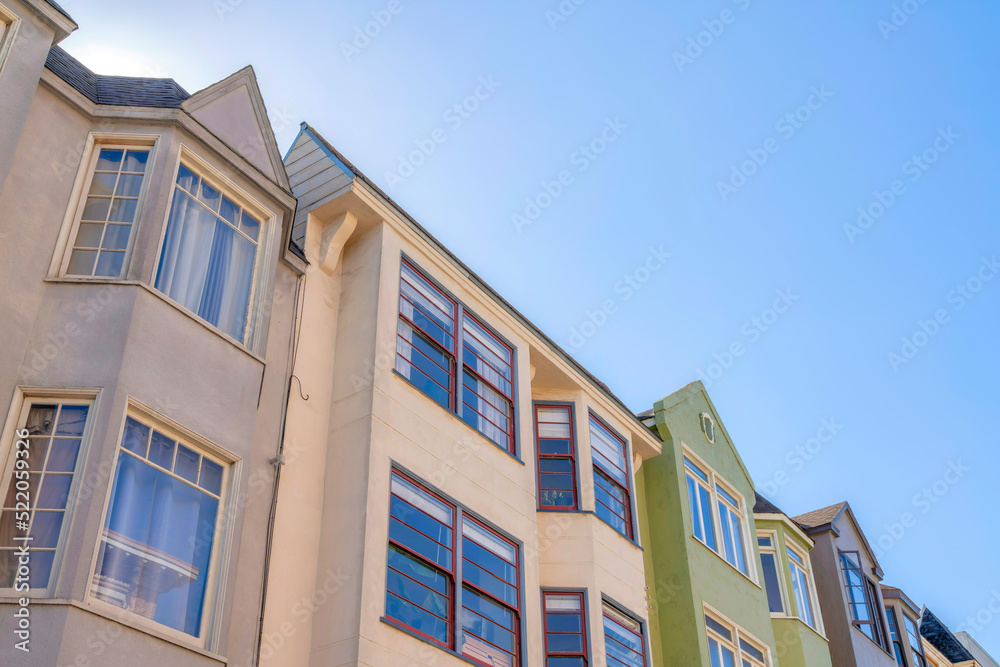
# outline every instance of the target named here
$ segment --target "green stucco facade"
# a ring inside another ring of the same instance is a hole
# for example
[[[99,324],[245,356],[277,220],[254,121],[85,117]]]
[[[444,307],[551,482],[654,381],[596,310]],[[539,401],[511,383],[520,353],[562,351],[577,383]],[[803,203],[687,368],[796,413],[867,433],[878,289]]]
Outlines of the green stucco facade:
[[[701,382],[695,382],[656,403],[654,428],[663,441],[663,454],[644,462],[637,476],[641,529],[647,537],[648,546],[644,556],[650,599],[650,634],[655,665],[710,666],[704,611],[707,606],[769,648],[773,660],[777,650],[765,590],[757,583],[760,569],[752,510],[755,496],[752,482]],[[694,456],[742,497],[742,508],[748,528],[743,537],[752,565],[748,577],[695,537],[688,502],[684,463],[684,455]],[[702,429],[700,416],[703,412],[710,415],[715,425],[714,443],[709,442]]]

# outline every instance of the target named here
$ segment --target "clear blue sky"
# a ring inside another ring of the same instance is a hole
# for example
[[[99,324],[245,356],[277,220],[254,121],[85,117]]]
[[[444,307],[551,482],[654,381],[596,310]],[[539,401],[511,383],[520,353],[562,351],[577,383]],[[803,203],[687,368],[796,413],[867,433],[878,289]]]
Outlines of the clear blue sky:
[[[721,415],[757,482],[790,515],[849,499],[872,543],[881,542],[885,582],[902,588],[956,630],[988,605],[1000,585],[997,507],[1000,280],[988,260],[1000,256],[997,101],[999,5],[983,2],[910,1],[893,25],[893,0],[804,3],[752,0],[672,3],[588,0],[564,18],[557,2],[434,2],[430,0],[270,3],[260,0],[178,0],[168,4],[101,0],[60,0],[82,26],[63,45],[100,73],[173,76],[191,92],[253,63],[284,151],[305,119],[492,285],[639,411],[705,373]],[[976,638],[1000,658],[1000,616],[984,612]],[[397,183],[401,163],[439,128],[433,153]],[[392,17],[369,43],[344,49],[374,16]],[[612,312],[600,326],[581,326],[609,300]],[[908,511],[911,526],[888,531]],[[837,424],[835,435],[820,430],[825,418]],[[535,218],[518,229],[513,214]],[[812,444],[809,461],[794,449]],[[859,206],[871,212],[859,225]]]

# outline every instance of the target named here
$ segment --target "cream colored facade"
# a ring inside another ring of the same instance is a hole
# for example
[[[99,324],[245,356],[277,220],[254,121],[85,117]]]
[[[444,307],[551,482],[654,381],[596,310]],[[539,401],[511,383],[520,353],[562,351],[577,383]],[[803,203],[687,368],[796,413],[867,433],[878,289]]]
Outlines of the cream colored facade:
[[[456,651],[438,647],[385,621],[390,474],[395,465],[497,529],[518,545],[521,568],[519,665],[541,665],[544,659],[541,589],[564,588],[586,591],[588,633],[593,664],[603,664],[602,599],[612,600],[641,623],[648,621],[640,534],[631,541],[596,516],[588,422],[593,413],[627,441],[632,475],[646,458],[659,454],[661,444],[617,399],[520,316],[305,126],[285,161],[305,226],[305,255],[309,261],[303,303],[305,314],[294,372],[309,400],[294,397],[289,407],[288,437],[302,445],[299,456],[289,457],[282,471],[261,664],[272,665],[368,665],[380,667],[469,664]],[[400,264],[404,257],[512,346],[514,353],[515,452],[510,454],[430,398],[394,370],[399,309]],[[538,512],[533,401],[560,401],[574,406],[580,512]],[[309,613],[296,615],[302,600],[323,600]]]

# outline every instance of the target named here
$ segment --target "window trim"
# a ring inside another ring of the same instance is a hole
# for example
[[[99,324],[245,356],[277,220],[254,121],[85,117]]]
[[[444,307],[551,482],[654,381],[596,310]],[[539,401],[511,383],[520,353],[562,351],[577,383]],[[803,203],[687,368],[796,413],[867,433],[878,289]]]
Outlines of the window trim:
[[[109,447],[111,459],[105,461],[110,464],[98,533],[95,537],[84,597],[85,602],[111,618],[124,618],[127,624],[166,638],[181,645],[193,646],[206,651],[216,652],[224,627],[223,623],[226,585],[229,579],[236,518],[241,509],[237,503],[243,459],[129,396],[121,414],[114,447]],[[110,507],[125,425],[128,416],[165,433],[223,465],[223,476],[216,527],[202,609],[201,634],[196,637],[99,600],[94,594],[94,574],[102,548],[102,534]]]
[[[566,512],[576,512],[581,510],[580,495],[580,476],[579,449],[576,424],[576,414],[575,403],[570,401],[550,401],[541,400],[532,402],[533,429],[536,458],[536,487],[538,494],[537,509],[545,511]],[[560,460],[568,459],[572,462],[573,474],[573,503],[572,507],[542,505],[540,462],[542,458]],[[557,455],[543,455],[539,449],[538,408],[564,408],[569,410],[570,444],[571,453],[567,456]]]
[[[907,636],[905,645],[911,652],[905,655],[912,655],[915,651],[922,662],[912,667],[926,667],[926,654],[919,628],[920,624],[920,619],[915,620],[911,620],[904,610],[902,614],[903,620],[903,628]],[[916,634],[911,633],[907,624],[907,620],[911,624],[916,631]],[[914,638],[919,646],[919,649],[913,646],[910,637]]]
[[[393,320],[393,332],[397,331],[398,323],[403,317],[399,307],[399,301],[402,297],[402,265],[405,264],[455,305],[455,352],[445,351],[451,358],[452,369],[450,403],[448,407],[443,406],[395,368],[398,351],[399,335],[395,332],[393,346],[393,373],[426,397],[506,454],[523,465],[521,440],[518,436],[520,430],[518,348],[484,319],[435,279],[405,252],[401,252],[397,271],[395,316]],[[510,448],[506,449],[463,419],[467,407],[462,397],[465,388],[463,379],[465,370],[463,322],[466,316],[495,338],[511,352],[511,393],[509,397],[511,404],[510,427]],[[406,323],[418,331],[423,331],[407,318]],[[435,340],[431,342],[437,347],[443,349]]]
[[[838,550],[838,557],[841,575],[841,584],[851,625],[857,629],[867,638],[891,655],[891,646],[887,649],[885,620],[883,620],[884,609],[877,598],[872,599],[872,594],[877,590],[877,586],[867,575],[864,571],[864,564],[859,550]],[[853,606],[850,601],[848,590],[850,586],[847,579],[847,570],[845,566],[843,556],[846,554],[855,554],[858,566],[857,572],[862,579],[864,584],[863,589],[869,614],[872,618],[868,621],[859,621],[854,618]],[[873,624],[873,631],[880,636],[881,641],[868,636],[860,626]]]
[[[116,282],[127,281],[137,238],[146,206],[149,191],[155,178],[154,171],[157,167],[159,149],[162,134],[151,134],[90,132],[85,142],[80,163],[73,184],[54,252],[51,259],[47,277],[85,282]],[[120,149],[148,148],[149,156],[123,261],[121,273],[117,276],[80,275],[67,273],[75,241],[99,154],[103,148]]]
[[[761,529],[756,532],[757,539],[764,537],[771,539],[772,547],[766,547],[758,545],[757,550],[760,555],[769,554],[774,557],[775,566],[782,606],[782,612],[770,612],[771,618],[791,618],[788,612],[790,611],[789,597],[785,580],[784,562],[779,551],[778,531],[772,530],[765,530]],[[763,574],[763,563],[761,563],[761,578],[763,582],[762,587],[767,594],[766,580]]]
[[[601,595],[601,632],[602,640],[606,642],[606,633],[604,627],[604,618],[609,618],[613,621],[618,622],[612,617],[606,615],[605,609],[609,607],[614,611],[634,621],[640,626],[640,630],[643,646],[643,663],[644,667],[651,665],[652,658],[651,651],[649,624],[636,614],[630,611],[623,605],[606,595]],[[605,642],[604,650],[605,662],[607,659],[607,649]]]
[[[0,441],[0,492],[6,494],[5,480],[9,479],[13,463],[12,453],[16,439],[16,432],[33,405],[48,402],[56,402],[77,405],[86,404],[90,406],[87,422],[83,433],[70,488],[65,512],[50,573],[48,584],[45,588],[33,588],[25,592],[16,592],[14,588],[0,588],[0,597],[53,598],[61,572],[62,565],[79,504],[69,502],[78,496],[82,482],[84,466],[92,446],[96,420],[101,396],[101,388],[41,388],[16,386]]]
[[[0,76],[2,76],[8,56],[13,44],[17,37],[17,33],[21,22],[21,18],[15,14],[5,4],[0,4],[0,25],[2,25],[2,31],[0,31]]]
[[[597,498],[596,490],[594,490],[594,515],[609,526],[618,534],[639,547],[638,523],[631,443],[629,439],[625,437],[591,409],[588,412],[588,423],[587,436],[590,449],[591,465],[595,475],[598,469],[616,485],[622,487],[612,476],[610,472],[604,470],[594,459],[593,453],[594,449],[589,426],[590,420],[594,420],[622,443],[625,462],[625,472],[627,484],[624,489],[628,497],[628,535],[623,535],[597,513]],[[592,483],[596,486],[596,479],[591,479]]]
[[[758,551],[753,548],[756,543],[756,532],[751,533],[750,514],[747,510],[748,506],[745,496],[730,483],[722,477],[698,455],[686,445],[682,444],[682,454],[681,467],[684,477],[682,485],[685,489],[684,495],[689,496],[686,491],[688,471],[682,459],[686,459],[708,476],[709,482],[695,478],[696,485],[707,486],[711,499],[711,512],[716,541],[718,549],[714,549],[696,535],[692,524],[690,534],[692,538],[718,556],[738,573],[755,585],[761,588],[757,559]],[[738,499],[742,507],[740,513],[742,517],[744,561],[747,565],[748,572],[744,573],[735,565],[727,560],[724,554],[723,536],[721,528],[721,516],[718,510],[718,487],[720,483],[727,493]],[[687,498],[688,510],[684,520],[690,520],[690,497]]]
[[[801,611],[797,609],[797,618],[820,635],[825,637],[825,627],[823,623],[818,594],[816,589],[814,573],[809,552],[785,539],[785,549],[796,553],[803,561],[805,568],[791,562],[788,563],[789,573],[793,576],[793,569],[797,566],[803,569],[812,607],[813,617],[816,623],[815,627],[809,624],[801,614]],[[795,606],[798,607],[798,599]]]
[[[583,658],[586,665],[591,667],[592,647],[591,634],[589,630],[589,608],[588,589],[581,588],[541,587],[541,608],[544,657],[547,662],[549,656],[548,645],[547,612],[545,606],[545,599],[547,595],[579,595],[581,599],[581,615],[584,650]],[[574,657],[580,654],[558,654],[557,657],[564,655]]]
[[[735,664],[739,665],[743,664],[743,650],[740,644],[741,638],[761,650],[764,655],[764,667],[775,667],[775,662],[769,646],[750,633],[708,604],[703,602],[703,614],[700,622],[704,628],[703,636],[706,640],[706,647],[711,651],[707,644],[708,637],[715,636],[736,649],[735,658]],[[722,637],[715,631],[708,627],[705,617],[711,617],[721,625],[729,627],[733,632],[734,639],[730,641]]]
[[[163,298],[222,336],[254,354],[263,351],[267,336],[265,322],[268,318],[262,297],[273,284],[276,263],[274,258],[276,243],[274,238],[278,215],[273,209],[267,207],[240,185],[182,142],[174,159],[169,182],[165,183],[167,188],[165,209],[159,231],[159,236],[148,280],[149,287]],[[260,229],[248,303],[243,340],[238,339],[158,289],[156,284],[177,185],[177,178],[182,164],[202,179],[208,178],[213,187],[252,213],[260,222]]]
[[[886,607],[886,614],[888,626],[888,637],[894,659],[900,667],[920,667],[920,665],[909,665],[910,660],[907,659],[906,654],[903,649],[903,644],[899,630],[899,624],[895,608],[890,605]]]
[[[451,506],[455,522],[452,528],[454,535],[454,544],[452,555],[454,566],[451,583],[453,593],[449,601],[452,620],[449,629],[449,646],[444,646],[421,632],[389,616],[385,607],[385,593],[388,589],[388,567],[386,563],[382,601],[382,614],[379,620],[384,623],[466,662],[484,667],[490,667],[462,653],[460,643],[462,632],[460,614],[462,599],[462,590],[466,583],[462,577],[463,539],[462,522],[466,516],[478,525],[514,546],[517,550],[518,585],[517,606],[513,607],[508,602],[501,605],[514,609],[517,616],[515,628],[518,667],[525,667],[527,663],[527,630],[525,608],[525,562],[524,543],[492,522],[440,490],[394,460],[390,460],[388,481],[386,487],[386,545],[392,544],[389,540],[390,505],[392,494],[391,482],[393,474],[397,474],[439,500]],[[491,600],[495,597],[485,593]],[[441,566],[433,565],[438,570]]]

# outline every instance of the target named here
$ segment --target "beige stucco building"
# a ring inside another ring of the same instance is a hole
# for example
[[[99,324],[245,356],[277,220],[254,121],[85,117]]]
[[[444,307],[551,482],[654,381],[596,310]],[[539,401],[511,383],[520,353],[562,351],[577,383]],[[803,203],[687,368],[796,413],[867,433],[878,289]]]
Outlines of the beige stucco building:
[[[4,638],[3,665],[246,665],[256,652],[274,481],[289,375],[295,298],[305,263],[287,249],[295,204],[253,74],[249,68],[192,95],[171,80],[96,76],[55,44],[76,26],[54,4],[35,0],[0,0],[0,262],[4,266],[0,341],[0,499],[0,629]]]

